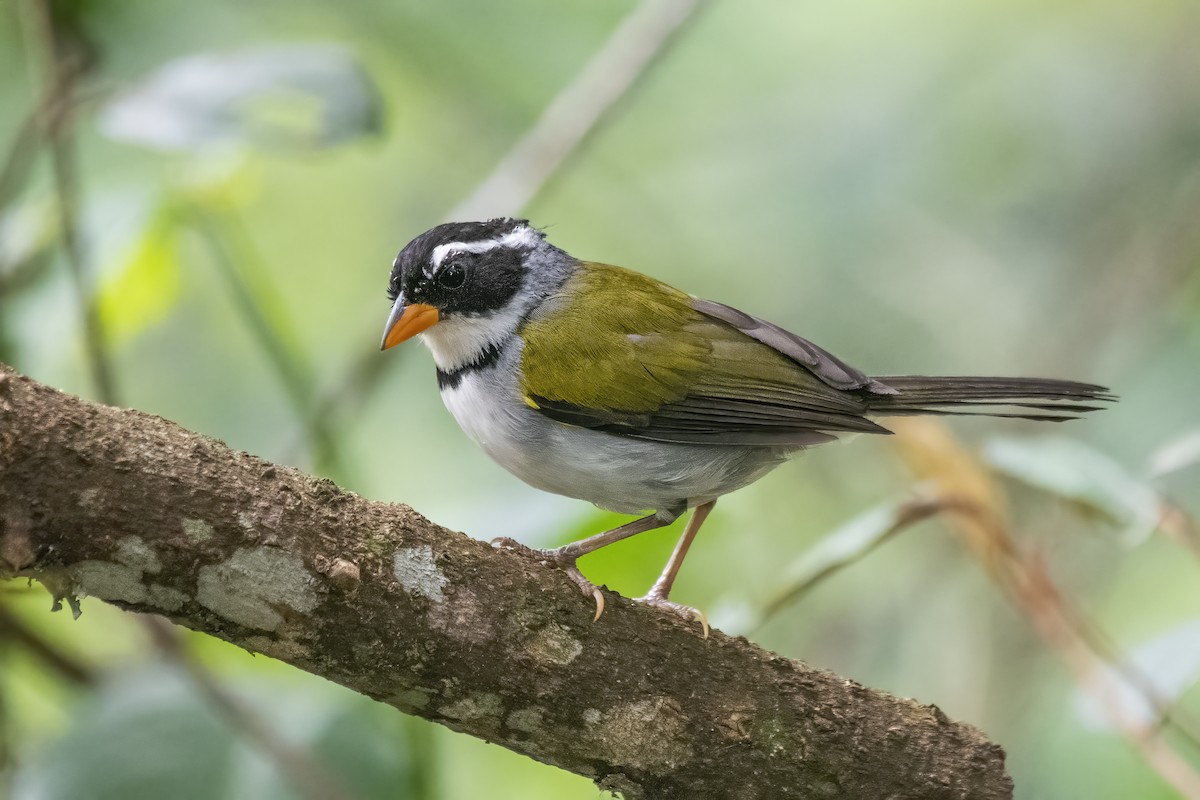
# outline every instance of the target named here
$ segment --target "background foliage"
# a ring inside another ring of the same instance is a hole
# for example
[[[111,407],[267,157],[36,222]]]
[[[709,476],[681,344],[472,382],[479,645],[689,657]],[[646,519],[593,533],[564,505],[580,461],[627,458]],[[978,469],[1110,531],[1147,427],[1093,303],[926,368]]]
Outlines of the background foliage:
[[[978,419],[950,425],[965,462],[921,438],[944,432],[916,427],[897,439],[862,438],[812,451],[720,504],[676,585],[676,599],[708,609],[715,625],[870,685],[929,702],[980,726],[1007,748],[1020,797],[1175,797],[1161,762],[1129,740],[1157,735],[1187,771],[1200,768],[1195,683],[1200,666],[1200,550],[1190,518],[1200,506],[1200,48],[1200,8],[1186,0],[1063,2],[717,2],[703,8],[523,211],[573,254],[632,267],[793,328],[870,372],[1039,374],[1105,382],[1123,397],[1112,411],[1056,428]],[[384,286],[394,252],[468,195],[634,8],[631,2],[357,0],[353,3],[142,0],[78,0],[57,4],[60,51],[83,55],[70,110],[57,124],[30,117],[47,107],[50,42],[37,1],[0,4],[0,204],[0,360],[65,391],[105,398],[93,376],[97,347],[111,368],[110,400],[162,415],[261,456],[315,470],[364,495],[408,502],[435,520],[482,538],[512,534],[532,544],[558,544],[613,523],[609,515],[526,488],[476,451],[442,409],[423,348],[374,353],[387,309]],[[85,599],[81,619],[51,614],[41,588],[4,585],[0,678],[5,783],[16,798],[298,797],[258,742],[208,703],[191,674],[205,670],[353,798],[595,797],[589,782],[399,714],[278,664],[193,635],[175,657],[130,616]],[[894,511],[924,478],[942,486],[976,480],[1029,568],[1044,568],[1058,594],[1013,591],[999,563],[951,521],[935,520],[888,534]],[[591,557],[584,570],[624,594],[640,595],[659,572],[676,532],[649,534]],[[1095,660],[1080,662],[1039,624],[1062,601],[1092,638]],[[79,282],[74,282],[58,202],[77,206]],[[89,337],[74,287],[79,284],[96,321]]]

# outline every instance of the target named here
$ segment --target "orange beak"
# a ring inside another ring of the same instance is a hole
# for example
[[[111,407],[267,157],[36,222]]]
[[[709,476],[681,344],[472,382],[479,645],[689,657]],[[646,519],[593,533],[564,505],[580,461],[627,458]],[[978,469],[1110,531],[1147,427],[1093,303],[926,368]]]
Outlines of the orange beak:
[[[439,312],[435,307],[421,303],[406,304],[403,295],[400,295],[395,302],[386,324],[381,350],[388,349],[435,325],[439,320]]]

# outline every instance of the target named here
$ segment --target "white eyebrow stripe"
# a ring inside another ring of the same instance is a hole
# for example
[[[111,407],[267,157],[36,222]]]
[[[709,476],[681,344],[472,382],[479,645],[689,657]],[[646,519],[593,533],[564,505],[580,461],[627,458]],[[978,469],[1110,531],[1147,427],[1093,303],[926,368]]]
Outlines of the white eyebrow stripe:
[[[474,242],[455,242],[439,245],[433,249],[430,266],[424,271],[429,275],[440,266],[443,260],[450,254],[456,252],[479,253],[487,252],[500,247],[513,248],[529,246],[534,246],[540,238],[532,228],[523,225],[498,238]]]

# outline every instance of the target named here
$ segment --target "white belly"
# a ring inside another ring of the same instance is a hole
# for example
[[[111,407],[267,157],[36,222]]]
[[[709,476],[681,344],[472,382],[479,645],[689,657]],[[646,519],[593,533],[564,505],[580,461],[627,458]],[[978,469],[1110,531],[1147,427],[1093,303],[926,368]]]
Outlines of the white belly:
[[[517,390],[515,365],[502,364],[466,374],[456,388],[442,389],[443,401],[465,432],[498,463],[530,485],[549,492],[582,499],[611,510],[629,514],[650,510],[679,510],[705,502],[751,483],[785,460],[791,451],[781,448],[682,445],[634,439],[557,423],[526,405]]]

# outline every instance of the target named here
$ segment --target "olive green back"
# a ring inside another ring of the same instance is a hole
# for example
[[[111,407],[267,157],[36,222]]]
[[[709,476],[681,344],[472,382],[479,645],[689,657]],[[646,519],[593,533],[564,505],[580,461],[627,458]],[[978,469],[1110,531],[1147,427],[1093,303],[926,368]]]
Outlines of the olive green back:
[[[866,405],[857,395],[828,386],[795,361],[733,327],[697,311],[690,296],[642,274],[612,266],[585,262],[558,294],[544,303],[519,331],[524,341],[521,386],[529,404],[560,421],[636,436],[674,441],[694,441],[771,443],[772,436],[798,440],[797,433],[846,430],[882,430],[862,417]]]

